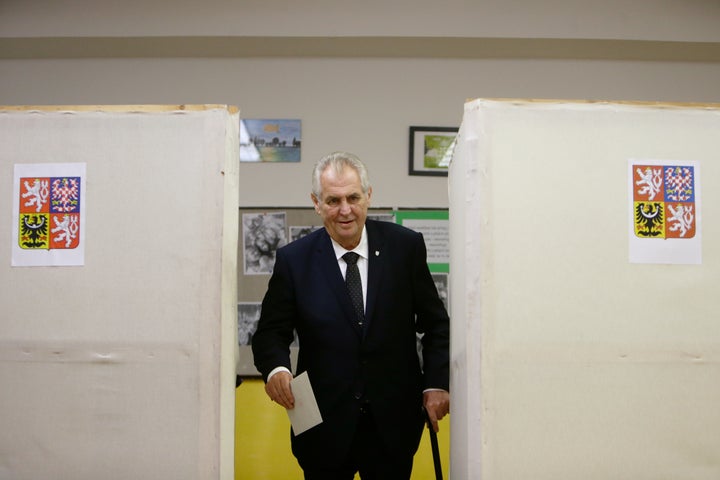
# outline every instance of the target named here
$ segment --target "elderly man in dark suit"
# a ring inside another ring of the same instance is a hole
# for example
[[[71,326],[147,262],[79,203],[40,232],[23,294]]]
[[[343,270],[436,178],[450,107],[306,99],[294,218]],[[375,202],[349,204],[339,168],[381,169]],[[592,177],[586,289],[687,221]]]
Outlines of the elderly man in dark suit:
[[[292,438],[292,449],[307,479],[351,480],[358,471],[362,479],[409,480],[424,424],[423,406],[437,432],[437,421],[449,412],[449,319],[428,269],[423,235],[393,223],[366,220],[372,192],[364,164],[354,155],[340,151],[322,158],[314,167],[311,199],[325,227],[279,249],[252,344],[256,368],[262,373],[270,399],[288,409],[293,409],[289,348],[295,329],[300,342],[296,374],[307,372],[324,422]],[[416,333],[422,333],[422,363],[418,354]]]

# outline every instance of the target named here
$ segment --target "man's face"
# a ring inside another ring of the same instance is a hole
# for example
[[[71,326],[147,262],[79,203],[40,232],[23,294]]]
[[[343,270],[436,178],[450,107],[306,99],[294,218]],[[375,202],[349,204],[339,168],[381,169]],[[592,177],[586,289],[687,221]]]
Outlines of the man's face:
[[[368,190],[367,194],[363,193],[361,183],[357,173],[352,167],[345,167],[338,175],[333,168],[326,168],[320,178],[322,198],[318,199],[313,193],[311,196],[316,210],[323,219],[324,226],[330,236],[342,246],[349,250],[354,248],[359,244],[368,209],[370,205],[370,200],[372,189]]]

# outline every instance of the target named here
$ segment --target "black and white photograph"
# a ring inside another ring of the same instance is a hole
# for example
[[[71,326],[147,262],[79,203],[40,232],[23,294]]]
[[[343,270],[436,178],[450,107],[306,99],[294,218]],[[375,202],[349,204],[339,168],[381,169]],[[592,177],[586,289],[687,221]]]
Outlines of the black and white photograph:
[[[367,218],[371,220],[382,221],[384,221],[394,223],[396,222],[396,218],[394,214],[390,213],[368,213]]]
[[[449,273],[430,273],[433,279],[436,287],[438,291],[438,295],[443,302],[446,310],[450,313],[449,290]]]
[[[252,336],[256,330],[261,311],[261,302],[240,302],[237,307],[238,319],[238,342],[240,346],[247,346],[251,345]]]
[[[284,211],[275,213],[246,213],[242,214],[244,273],[248,275],[259,275],[272,273],[274,265],[276,250],[287,243],[286,233],[286,215]]]
[[[324,227],[320,226],[289,226],[289,241],[291,242],[297,240],[318,229]]]
[[[261,302],[239,302],[237,306],[239,357],[236,366],[236,374],[243,376],[257,376],[259,373],[254,366],[253,358],[251,348],[252,337],[256,331],[261,311]]]

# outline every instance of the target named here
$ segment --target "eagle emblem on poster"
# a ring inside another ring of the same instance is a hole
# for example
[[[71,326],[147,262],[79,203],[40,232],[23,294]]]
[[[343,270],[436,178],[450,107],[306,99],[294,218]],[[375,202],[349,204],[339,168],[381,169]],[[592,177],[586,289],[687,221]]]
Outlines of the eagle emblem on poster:
[[[695,198],[695,168],[691,165],[646,165],[632,165],[633,177],[632,182],[633,192],[634,232],[637,237],[666,239],[670,238],[685,239],[694,238],[696,230],[697,212]]]
[[[78,247],[80,235],[81,187],[81,177],[64,176],[62,177],[23,177],[19,178],[18,244],[21,249],[33,250],[74,249]]]

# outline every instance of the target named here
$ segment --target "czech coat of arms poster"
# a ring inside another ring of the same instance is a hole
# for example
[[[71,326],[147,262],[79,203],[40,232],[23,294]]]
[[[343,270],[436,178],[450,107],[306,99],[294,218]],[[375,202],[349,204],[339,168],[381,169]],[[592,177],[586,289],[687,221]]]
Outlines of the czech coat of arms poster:
[[[629,162],[628,176],[630,191],[629,199],[632,231],[630,235],[630,262],[635,263],[660,263],[693,264],[701,263],[701,230],[699,166],[696,162],[633,160]]]
[[[85,163],[64,163],[62,164],[16,164],[14,171],[14,208],[12,266],[71,266],[84,264],[85,188]]]

